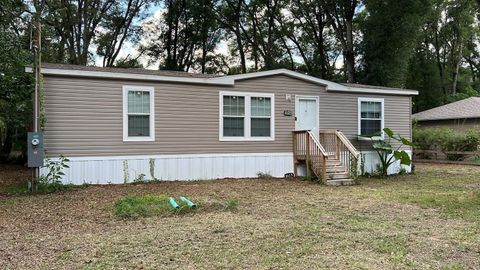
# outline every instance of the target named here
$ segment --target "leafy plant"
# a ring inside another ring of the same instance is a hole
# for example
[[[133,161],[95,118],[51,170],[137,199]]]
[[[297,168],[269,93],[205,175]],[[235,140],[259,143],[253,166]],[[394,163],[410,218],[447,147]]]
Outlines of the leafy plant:
[[[182,201],[177,202],[181,206],[177,209],[173,208],[168,201],[167,197],[163,195],[131,195],[129,196],[123,197],[117,200],[114,206],[115,215],[122,218],[133,218],[155,216],[163,216],[187,214],[188,213],[195,212],[203,206],[199,204],[194,208],[189,207],[186,203]]]
[[[398,134],[394,134],[392,130],[388,128],[384,128],[383,131],[388,136],[388,140],[378,140],[371,137],[372,145],[374,149],[378,155],[380,160],[379,169],[381,175],[386,176],[388,173],[388,168],[398,160],[401,165],[411,165],[412,161],[408,153],[404,150],[399,150],[404,146],[408,146],[413,147],[413,143]],[[399,142],[397,147],[392,146],[391,141]]]
[[[123,162],[123,169],[124,183],[128,183],[129,179],[128,162],[129,161],[125,160]]]
[[[431,150],[440,151],[444,153],[447,159],[452,160],[460,160],[464,159],[464,155],[455,153],[448,153],[450,152],[454,152],[477,151],[480,144],[480,131],[473,129],[466,131],[460,131],[447,128],[413,128],[413,142],[418,149],[425,150]],[[431,158],[431,154],[422,154],[421,158]]]
[[[39,183],[42,184],[57,184],[61,183],[61,178],[65,175],[64,170],[64,169],[69,168],[68,164],[67,164],[70,160],[62,155],[60,155],[60,157],[58,161],[53,161],[47,158],[45,161],[46,165],[42,166],[47,168],[48,172],[47,174],[40,177],[39,179]]]
[[[71,190],[76,187],[72,184],[63,184],[61,180],[64,175],[65,175],[64,170],[69,168],[68,163],[69,159],[61,155],[58,161],[52,161],[51,159],[45,158],[43,168],[47,168],[47,173],[40,176],[36,184],[32,186],[23,184],[9,186],[1,190],[9,194],[19,194],[42,193],[50,193],[60,191]],[[86,187],[84,184],[82,187]]]
[[[360,175],[366,175],[365,164],[365,154],[361,153],[359,159],[360,157]]]
[[[137,183],[146,182],[145,175],[146,177],[146,175],[142,173],[138,175],[133,181],[133,182]]]
[[[165,215],[170,213],[172,209],[168,203],[168,197],[160,195],[159,196],[147,195],[142,196],[129,196],[121,198],[115,202],[115,214],[120,217],[127,218],[134,218],[142,216],[142,217],[158,215]]]
[[[274,177],[268,172],[257,172],[257,177],[261,179],[270,179]]]
[[[157,180],[157,178],[155,176],[155,159],[153,158],[152,157],[149,161],[149,166],[151,178],[153,180]]]
[[[231,198],[233,199],[231,199],[227,200],[226,205],[226,209],[230,211],[236,211],[238,206],[238,201],[239,200]]]
[[[47,174],[40,176],[38,180],[38,184],[35,191],[42,193],[49,193],[64,190],[68,190],[73,188],[73,185],[69,184],[68,185],[64,185],[61,180],[64,175],[65,175],[64,170],[69,168],[68,163],[70,160],[62,155],[61,154],[58,161],[53,161],[47,158],[45,160],[43,168],[47,168]]]

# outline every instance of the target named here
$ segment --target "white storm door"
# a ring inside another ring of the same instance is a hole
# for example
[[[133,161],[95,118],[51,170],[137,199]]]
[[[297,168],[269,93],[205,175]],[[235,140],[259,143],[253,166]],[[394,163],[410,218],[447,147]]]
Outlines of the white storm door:
[[[296,96],[295,103],[295,114],[296,118],[295,127],[296,130],[311,130],[316,137],[319,138],[319,98],[314,96],[310,97],[306,96]]]

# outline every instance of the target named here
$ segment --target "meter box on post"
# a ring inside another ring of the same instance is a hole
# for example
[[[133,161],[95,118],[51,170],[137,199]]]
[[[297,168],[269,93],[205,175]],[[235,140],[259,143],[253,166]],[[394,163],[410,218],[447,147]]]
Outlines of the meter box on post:
[[[43,134],[40,132],[30,132],[29,131],[27,140],[28,150],[28,167],[43,167],[44,155]]]

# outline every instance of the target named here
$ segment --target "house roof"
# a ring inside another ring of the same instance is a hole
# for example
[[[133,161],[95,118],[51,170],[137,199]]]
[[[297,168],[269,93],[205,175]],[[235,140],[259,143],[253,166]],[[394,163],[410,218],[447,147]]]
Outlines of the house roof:
[[[456,119],[475,118],[480,118],[480,97],[471,97],[469,98],[451,103],[424,111],[412,115],[413,118],[419,121],[438,120]]]
[[[379,89],[390,90],[409,91],[416,91],[412,89],[398,88],[381,86],[367,85],[363,84],[345,83],[340,83],[343,85],[350,87],[366,89]]]
[[[69,65],[61,64],[42,64],[42,74],[46,75],[50,74],[55,75],[81,77],[106,78],[115,79],[141,80],[171,82],[201,84],[205,84],[233,86],[236,81],[278,75],[284,75],[313,83],[324,86],[329,91],[363,93],[385,94],[392,95],[418,95],[418,91],[407,89],[381,87],[377,86],[350,84],[341,84],[322,79],[286,69],[279,69],[255,72],[243,74],[222,76],[174,71],[149,70],[145,69],[131,68],[126,69],[120,68],[107,68],[88,66]],[[32,72],[32,67],[26,67],[26,72]]]
[[[153,75],[174,77],[207,78],[219,77],[219,75],[206,74],[196,73],[192,73],[181,71],[159,70],[152,70],[140,68],[112,68],[108,67],[86,66],[78,65],[60,64],[42,63],[42,69],[55,69],[66,70],[89,71],[119,73],[140,74]]]

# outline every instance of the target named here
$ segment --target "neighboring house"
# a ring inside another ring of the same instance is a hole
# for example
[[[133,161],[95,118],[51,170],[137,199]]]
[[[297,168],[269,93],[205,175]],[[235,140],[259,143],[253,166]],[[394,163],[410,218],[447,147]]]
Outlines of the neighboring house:
[[[431,128],[432,127],[443,127],[464,130],[476,127],[480,127],[480,97],[471,97],[466,99],[447,104],[414,114],[413,117],[417,122],[419,127]]]
[[[284,69],[226,76],[215,76],[178,72],[135,69],[122,69],[46,64],[42,68],[44,88],[44,111],[46,119],[44,130],[46,155],[53,159],[62,154],[71,160],[63,181],[76,184],[89,183],[120,183],[131,182],[145,174],[144,179],[181,180],[255,177],[259,171],[277,177],[290,173],[305,174],[305,159],[309,158],[309,167],[316,174],[331,180],[348,181],[352,157],[368,171],[375,170],[377,161],[376,155],[371,148],[371,140],[357,136],[381,131],[385,126],[411,139],[411,95],[417,95],[418,91],[360,85],[336,83]],[[26,72],[33,72],[28,66]],[[391,170],[399,170],[398,165]],[[361,159],[357,151],[362,153]]]

